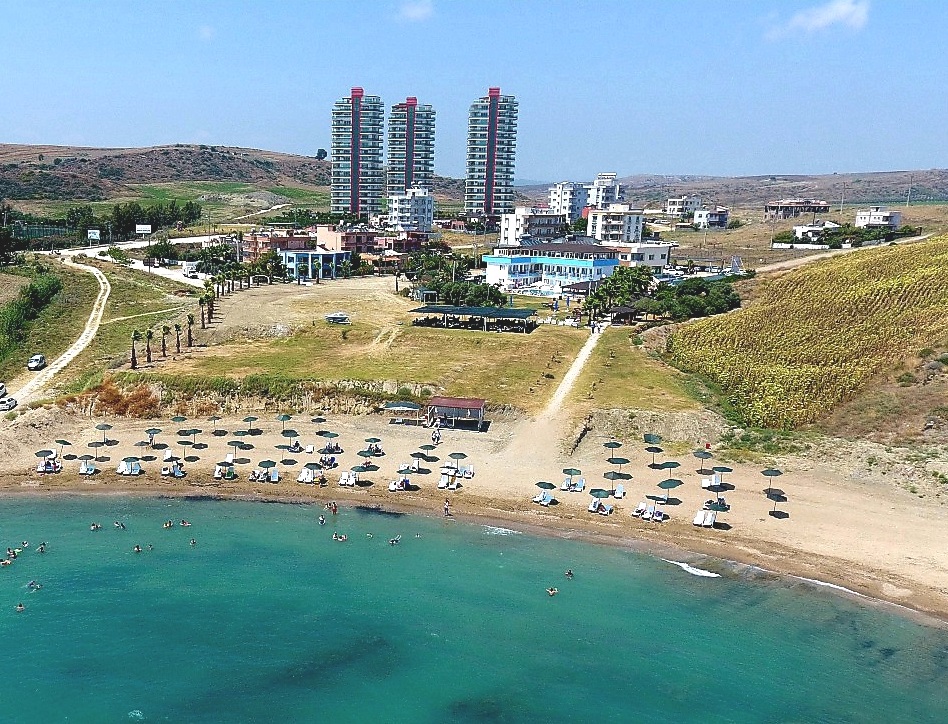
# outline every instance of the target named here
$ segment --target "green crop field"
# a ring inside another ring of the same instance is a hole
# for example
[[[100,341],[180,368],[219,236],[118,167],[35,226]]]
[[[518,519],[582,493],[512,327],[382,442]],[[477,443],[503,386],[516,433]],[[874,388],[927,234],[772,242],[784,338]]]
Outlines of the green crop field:
[[[758,298],[745,309],[683,325],[669,340],[668,357],[682,369],[703,374],[720,385],[746,423],[759,426],[788,429],[818,420],[875,376],[890,373],[924,347],[936,352],[948,346],[948,274],[948,235],[917,244],[861,250],[813,264],[761,282]]]

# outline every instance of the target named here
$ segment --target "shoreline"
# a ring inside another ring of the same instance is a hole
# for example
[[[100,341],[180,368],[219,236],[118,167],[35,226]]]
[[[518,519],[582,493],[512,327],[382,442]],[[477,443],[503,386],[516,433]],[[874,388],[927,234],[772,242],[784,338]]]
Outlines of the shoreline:
[[[568,520],[563,516],[549,516],[547,521],[529,521],[517,516],[518,511],[503,511],[496,508],[477,506],[471,511],[466,505],[458,512],[453,502],[452,518],[463,523],[503,529],[542,538],[576,541],[617,548],[672,563],[686,563],[731,579],[760,580],[779,580],[788,585],[805,585],[813,590],[840,597],[858,605],[882,610],[924,626],[948,630],[948,601],[941,607],[912,606],[882,595],[866,586],[836,578],[829,569],[832,561],[820,556],[810,556],[810,565],[767,567],[735,545],[725,545],[722,553],[699,550],[662,538],[652,539],[634,534],[636,530],[607,531],[597,521],[571,520],[580,524],[564,528],[550,525],[553,519]],[[0,497],[21,498],[66,498],[70,497],[164,499],[297,505],[315,506],[334,500],[352,508],[371,512],[413,515],[439,519],[443,517],[437,501],[421,500],[365,498],[331,484],[323,488],[315,488],[311,494],[262,493],[258,491],[205,491],[194,487],[163,490],[127,487],[111,487],[106,490],[67,486],[57,489],[34,487],[0,489]],[[928,599],[928,592],[912,588],[915,593]]]

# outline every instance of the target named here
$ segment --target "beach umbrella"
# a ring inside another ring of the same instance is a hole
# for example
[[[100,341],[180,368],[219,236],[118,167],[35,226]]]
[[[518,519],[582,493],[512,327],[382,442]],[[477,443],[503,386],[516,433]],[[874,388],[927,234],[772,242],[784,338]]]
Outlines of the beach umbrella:
[[[190,431],[193,443],[197,441],[196,440],[197,435],[202,434],[204,430],[196,428],[192,428]]]
[[[628,464],[631,460],[621,457],[611,457],[607,459],[608,463],[612,465],[617,465],[621,469],[622,465]]]
[[[214,431],[216,431],[217,427],[216,423],[222,419],[221,417],[216,415],[213,415],[207,418],[207,422],[208,422],[212,423],[214,427]]]
[[[100,423],[95,426],[95,429],[99,430],[103,432],[103,444],[106,440],[106,432],[112,429],[112,425],[105,423]]]
[[[139,462],[140,458],[133,456],[129,456],[122,459],[122,462],[128,463],[132,463]]]
[[[663,448],[653,445],[645,448],[645,452],[651,453],[652,457],[652,461],[650,465],[651,468],[656,468],[655,457],[656,454],[660,454],[664,452]]]
[[[89,461],[94,459],[94,455],[84,454],[79,456],[78,455],[78,459],[82,461]]]
[[[603,475],[603,477],[609,480],[612,484],[612,489],[611,491],[614,495],[614,490],[615,480],[620,479],[622,480],[631,479],[631,475],[615,471],[606,471]]]
[[[60,446],[60,456],[62,456],[64,446],[72,446],[72,443],[66,440],[62,439],[58,439],[53,441]]]
[[[361,450],[356,454],[359,456],[367,459],[373,457],[374,457],[374,453],[368,450]]]
[[[312,470],[321,470],[322,466],[317,462],[308,462],[303,466],[307,469]]]
[[[258,467],[265,469],[269,469],[274,467],[278,464],[274,461],[267,459],[269,460],[264,460],[259,463]]]
[[[370,472],[371,469],[364,465],[360,464],[352,467],[351,470],[358,473],[363,473]]]
[[[546,490],[552,490],[556,489],[556,485],[550,482],[544,481],[539,481],[534,485],[539,488]]]
[[[105,445],[104,441],[100,441],[96,440],[88,443],[87,446],[96,450],[95,458],[94,458],[97,463],[99,459],[98,454],[98,448],[99,448]]]
[[[248,416],[243,419],[243,423],[244,422],[248,424],[248,432],[253,431],[253,422],[257,422],[258,418],[254,416]]]
[[[326,418],[321,416],[316,416],[311,419],[311,422],[317,424],[325,423],[326,422]]]
[[[419,449],[424,451],[429,452],[436,450],[438,446],[428,443],[419,446]]]
[[[227,445],[234,448],[234,455],[236,456],[238,448],[243,444],[241,440],[229,440]]]
[[[582,473],[581,469],[573,467],[563,468],[561,472],[569,477],[569,484],[572,484],[572,477],[578,475]]]
[[[603,444],[603,448],[604,447],[611,450],[615,450],[622,447],[622,442],[611,440]]]
[[[653,433],[644,433],[643,438],[644,442],[649,445],[659,445],[662,439],[660,435]]]
[[[772,488],[772,482],[773,478],[780,476],[784,473],[778,469],[772,468],[767,468],[760,473],[767,478],[768,483],[768,487],[765,493],[769,496],[771,492]]]
[[[680,463],[676,461],[665,461],[658,465],[658,469],[674,469],[680,467]]]
[[[293,466],[298,464],[298,460],[291,458],[286,457],[281,459],[280,463],[285,466]]]
[[[721,482],[723,485],[723,475],[727,473],[732,473],[733,469],[730,467],[722,465],[717,465],[712,467],[712,471],[721,475]]]
[[[693,455],[701,461],[700,466],[697,472],[702,474],[706,472],[704,466],[704,462],[714,456],[710,451],[703,449],[699,449],[694,451]]]
[[[597,498],[602,499],[610,497],[612,495],[612,491],[600,488],[594,488],[589,491],[590,495]]]
[[[285,429],[280,432],[282,437],[290,439],[299,437],[299,433],[293,429]]]
[[[455,460],[455,466],[456,470],[459,470],[459,464],[460,460],[467,459],[468,455],[462,452],[451,452],[448,457]]]
[[[777,504],[780,502],[786,502],[787,498],[785,493],[783,490],[775,488],[771,488],[766,497],[774,503],[773,509],[768,513],[773,517],[786,517],[786,514],[778,513],[777,510]]]
[[[666,504],[668,499],[668,492],[672,489],[676,488],[684,484],[682,480],[669,478],[661,481],[658,483],[658,487],[666,491]]]
[[[44,449],[35,452],[35,456],[38,458],[45,458],[53,456],[54,452],[51,450]]]
[[[381,442],[381,439],[376,437],[365,438],[365,442],[371,444],[376,444]]]
[[[285,428],[285,423],[293,418],[292,416],[284,413],[277,416],[277,420],[281,422],[284,430]]]
[[[148,434],[149,440],[149,444],[154,445],[154,437],[162,432],[161,428],[156,428],[152,427],[154,428],[149,428],[144,431],[147,436]]]
[[[149,446],[149,442],[146,440],[141,440],[143,441],[138,441],[134,443],[135,448],[136,447],[145,447]]]
[[[427,460],[427,456],[424,452],[420,451],[415,451],[410,454],[410,457],[417,459],[423,459]]]

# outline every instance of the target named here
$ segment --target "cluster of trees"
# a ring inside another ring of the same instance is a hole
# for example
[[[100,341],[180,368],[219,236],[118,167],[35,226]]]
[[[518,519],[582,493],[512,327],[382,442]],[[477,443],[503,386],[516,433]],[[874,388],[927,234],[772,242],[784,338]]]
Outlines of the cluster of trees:
[[[145,207],[135,201],[115,204],[107,215],[97,217],[94,208],[89,204],[70,208],[66,214],[66,225],[76,230],[80,237],[84,237],[88,229],[93,228],[103,229],[110,224],[113,239],[120,240],[131,237],[134,233],[136,224],[150,224],[153,231],[171,227],[179,222],[189,225],[199,220],[202,214],[202,207],[194,201],[188,201],[181,205],[174,199],[167,203],[161,202]]]
[[[676,321],[722,313],[740,306],[740,298],[729,282],[721,280],[711,281],[701,278],[689,279],[677,285],[662,283],[654,286],[651,271],[645,267],[618,267],[611,276],[607,278],[590,293],[584,303],[584,309],[594,318],[601,316],[616,306],[630,307],[646,318],[666,318]]]
[[[466,281],[452,282],[439,279],[426,288],[437,292],[440,303],[457,306],[502,307],[507,303],[507,296],[496,286],[484,283]]]
[[[62,281],[54,274],[40,274],[19,290],[16,298],[0,307],[0,360],[4,359],[16,349],[22,340],[26,328],[53,299],[62,288]]]
[[[864,228],[856,227],[850,224],[845,224],[837,228],[825,229],[818,238],[817,243],[826,244],[832,249],[839,249],[844,244],[850,244],[856,248],[868,243],[893,241],[898,238],[913,236],[921,233],[921,227],[904,226],[896,230],[885,228]],[[792,230],[786,230],[775,234],[773,238],[774,243],[783,243],[788,244],[801,243]]]
[[[459,306],[504,306],[507,301],[505,294],[495,285],[465,280],[466,275],[476,266],[472,257],[436,249],[430,248],[410,254],[405,269],[406,275],[418,285],[437,292],[441,303]]]

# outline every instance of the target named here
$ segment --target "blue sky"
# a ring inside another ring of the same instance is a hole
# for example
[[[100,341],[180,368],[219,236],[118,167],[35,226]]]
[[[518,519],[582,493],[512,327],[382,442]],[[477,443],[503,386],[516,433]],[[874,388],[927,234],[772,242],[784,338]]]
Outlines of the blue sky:
[[[84,0],[80,1],[4,0],[0,35],[2,107],[0,111],[0,142],[127,146],[183,142],[244,146],[307,154],[328,146],[330,105],[354,84],[382,97],[387,106],[412,94],[436,107],[438,115],[436,165],[439,174],[463,174],[466,116],[470,101],[495,84],[520,99],[517,177],[537,180],[588,179],[597,172],[714,174],[818,173],[948,167],[948,56],[941,38],[948,23],[948,3],[931,0],[696,0],[633,2],[446,0],[269,0]]]

